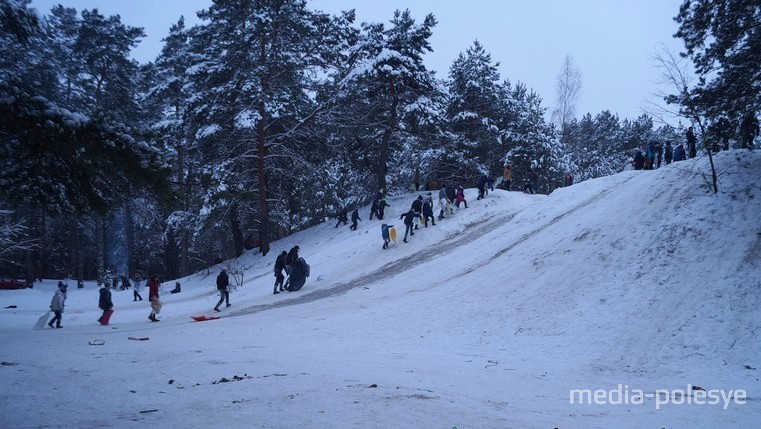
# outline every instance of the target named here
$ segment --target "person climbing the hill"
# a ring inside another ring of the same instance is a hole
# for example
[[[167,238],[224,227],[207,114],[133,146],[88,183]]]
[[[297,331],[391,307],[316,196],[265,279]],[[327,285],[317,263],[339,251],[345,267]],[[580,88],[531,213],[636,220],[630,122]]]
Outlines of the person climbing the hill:
[[[435,223],[433,211],[433,205],[432,196],[431,192],[428,192],[425,197],[423,203],[422,209],[424,226],[427,227],[428,225],[428,218],[435,227]]]
[[[222,269],[216,279],[216,285],[218,290],[220,294],[220,298],[215,307],[214,306],[214,311],[220,312],[219,307],[223,302],[226,302],[226,307],[230,307],[231,305],[229,301],[229,277],[226,269]]]
[[[455,207],[459,209],[460,204],[463,203],[465,208],[468,208],[468,205],[464,195],[464,189],[462,185],[458,185],[457,191],[456,192]]]
[[[408,212],[404,213],[403,212],[399,219],[404,219],[405,229],[405,233],[404,237],[403,242],[407,243],[408,232],[410,236],[414,235],[413,228],[413,224],[415,213],[413,209],[410,209]]]
[[[381,225],[382,237],[384,242],[383,247],[383,249],[388,249],[388,244],[389,244],[391,240],[390,235],[390,230],[392,227],[392,225],[384,224]]]
[[[438,195],[440,206],[440,212],[438,216],[439,220],[446,218],[444,214],[447,209],[447,204],[451,204],[451,202],[447,196],[447,185],[443,183]]]
[[[486,187],[488,182],[488,178],[484,173],[479,179],[477,183],[478,195],[477,200],[483,199],[485,195],[486,191]],[[467,205],[466,203],[466,207],[467,209]]]
[[[421,219],[422,215],[423,198],[422,195],[417,197],[417,199],[415,199],[411,205],[411,209],[415,212],[414,213],[415,220],[419,221]],[[418,230],[418,226],[416,221],[415,224],[414,229]]]
[[[283,286],[284,281],[285,277],[282,272],[285,268],[285,262],[287,257],[287,253],[284,249],[276,259],[274,267],[274,273],[276,280],[274,287],[273,294],[277,294],[280,292],[284,291]]]
[[[381,198],[379,203],[378,206],[378,210],[377,214],[379,220],[382,220],[384,216],[384,212],[386,207],[392,207],[387,203],[385,194],[381,194]]]
[[[344,225],[347,225],[348,223],[347,209],[344,207],[339,213],[337,217],[338,222],[337,223],[335,227],[336,229],[343,221]]]
[[[369,218],[369,220],[373,220],[373,216],[377,216],[379,206],[380,202],[381,196],[382,191],[378,191],[374,196],[372,201],[371,210]]]
[[[292,264],[299,259],[299,255],[300,247],[297,245],[291,248],[286,257],[285,262],[285,270],[288,277],[286,280],[284,288],[286,291],[289,290],[290,280],[290,276],[292,269]]]
[[[350,227],[351,230],[356,231],[358,226],[358,221],[361,221],[361,218],[359,217],[359,213],[358,209],[355,209],[352,213],[351,218],[352,224]]]

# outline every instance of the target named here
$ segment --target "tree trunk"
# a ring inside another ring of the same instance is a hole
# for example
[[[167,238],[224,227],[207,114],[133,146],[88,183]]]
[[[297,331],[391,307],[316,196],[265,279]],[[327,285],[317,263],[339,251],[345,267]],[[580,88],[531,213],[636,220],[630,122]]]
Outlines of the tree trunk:
[[[264,101],[260,101],[258,108],[260,117],[257,126],[257,158],[258,192],[259,224],[259,233],[260,251],[264,256],[269,252],[270,248],[269,236],[268,232],[269,228],[269,213],[267,201],[268,192],[267,187],[265,159],[267,154],[265,126],[266,111]],[[260,63],[262,67],[266,64],[266,40],[263,38],[260,43]],[[268,94],[269,85],[266,78],[262,78],[262,91],[265,96]]]
[[[238,206],[238,202],[232,204],[229,211],[229,218],[230,222],[235,254],[236,258],[241,256],[243,252],[244,248],[244,241],[243,234],[241,228],[239,211]]]
[[[392,103],[389,110],[389,119],[381,140],[380,145],[377,169],[379,189],[383,190],[385,194],[387,191],[387,184],[386,179],[387,167],[391,137],[397,124],[397,109],[399,100],[395,90],[395,83],[393,77],[389,81],[389,92],[392,98]]]
[[[134,228],[131,204],[127,203],[124,210],[124,216],[126,243],[127,271],[126,275],[130,276],[135,272],[136,268],[134,253]]]
[[[95,224],[95,232],[96,256],[95,267],[98,285],[103,284],[105,271],[105,222],[102,215],[96,215]]]

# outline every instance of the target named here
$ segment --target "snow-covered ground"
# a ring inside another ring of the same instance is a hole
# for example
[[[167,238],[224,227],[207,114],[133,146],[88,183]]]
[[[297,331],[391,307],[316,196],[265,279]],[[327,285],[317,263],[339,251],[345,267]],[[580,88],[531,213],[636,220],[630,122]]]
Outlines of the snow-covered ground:
[[[31,290],[0,292],[0,428],[94,428],[99,427],[268,428],[752,428],[761,421],[761,152],[729,151],[716,156],[720,193],[708,191],[708,159],[683,161],[655,171],[631,171],[574,185],[544,196],[496,190],[479,202],[473,189],[465,190],[471,207],[418,232],[409,240],[382,251],[379,220],[368,221],[366,207],[357,233],[330,221],[275,243],[267,257],[247,253],[239,262],[246,268],[244,285],[236,289],[218,321],[192,322],[190,315],[210,314],[218,298],[213,281],[220,267],[182,279],[183,293],[170,295],[174,280],[165,282],[160,324],[148,322],[148,301],[132,302],[132,291],[114,291],[112,326],[99,326],[97,286],[69,287],[62,329],[31,329],[48,307],[57,281],[40,282]],[[297,244],[311,267],[311,275],[302,291],[272,295],[274,257]],[[573,389],[620,391],[630,396],[625,404],[570,404]],[[387,218],[403,233],[399,215],[417,197],[416,193],[391,198]],[[694,404],[703,394],[727,394],[731,390],[746,393],[718,404]],[[148,341],[131,341],[128,337],[148,337]]]

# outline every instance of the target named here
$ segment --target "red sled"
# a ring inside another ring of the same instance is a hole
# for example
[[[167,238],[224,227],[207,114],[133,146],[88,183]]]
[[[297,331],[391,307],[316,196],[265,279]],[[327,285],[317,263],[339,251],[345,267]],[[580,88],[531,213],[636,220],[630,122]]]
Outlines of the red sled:
[[[192,316],[190,317],[196,321],[202,321],[215,320],[220,318],[220,316],[211,316],[202,315],[198,316]]]
[[[114,312],[114,310],[107,310],[99,320],[100,324],[104,326],[109,324],[110,320],[111,317]]]

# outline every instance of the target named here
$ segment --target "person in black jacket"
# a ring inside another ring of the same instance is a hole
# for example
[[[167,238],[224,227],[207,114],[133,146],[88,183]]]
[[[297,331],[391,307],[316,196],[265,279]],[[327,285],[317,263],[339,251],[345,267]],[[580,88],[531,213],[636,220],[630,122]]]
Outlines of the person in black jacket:
[[[358,226],[358,221],[362,221],[359,215],[358,209],[356,209],[352,212],[351,221],[352,219],[352,224],[349,229],[356,231]]]
[[[427,227],[428,225],[428,219],[430,218],[431,222],[435,227],[435,220],[433,212],[433,206],[432,193],[428,192],[425,199],[423,201],[422,209],[424,226]]]
[[[283,284],[285,277],[282,272],[285,268],[286,264],[287,252],[283,250],[280,255],[277,257],[274,268],[274,274],[276,278],[273,294],[277,294],[282,291],[284,291]]]
[[[415,200],[414,200],[411,206],[411,208],[414,212],[414,217],[420,220],[422,216],[423,197],[421,196],[417,196],[419,197]],[[418,229],[418,225],[416,223],[414,229]]]
[[[689,154],[689,158],[695,158],[697,153],[696,149],[697,139],[693,131],[693,127],[689,127],[686,133],[686,139],[688,147]]]
[[[390,204],[387,203],[385,195],[386,194],[382,195],[379,203],[377,212],[377,216],[379,220],[382,220],[384,215],[384,211],[386,207],[390,207]]]
[[[99,291],[100,295],[99,300],[99,308],[104,312],[98,320],[98,322],[102,324],[107,324],[103,322],[103,321],[108,311],[112,309],[113,305],[111,293],[110,289],[104,285]]]
[[[290,290],[289,285],[290,287],[290,277],[292,269],[292,265],[298,260],[299,256],[300,247],[297,245],[293,247],[288,253],[285,260],[285,268],[288,278],[285,283],[284,290]]]
[[[229,307],[232,305],[229,302],[229,292],[228,288],[229,284],[229,278],[226,269],[222,269],[216,280],[217,289],[219,290],[220,294],[220,299],[214,308],[215,311],[219,312],[219,306],[224,302],[226,302],[226,306]]]
[[[406,239],[409,233],[410,236],[414,235],[413,228],[412,229],[415,212],[411,208],[408,212],[404,213],[400,216],[400,219],[404,219],[405,229],[405,233],[404,237],[403,242],[407,243]]]
[[[486,190],[486,187],[489,180],[487,176],[486,175],[482,175],[479,179],[477,183],[478,195],[477,200],[484,198]],[[467,207],[467,202],[466,204],[466,209]]]
[[[337,223],[335,227],[336,229],[343,221],[344,225],[348,224],[347,208],[343,208],[339,213],[337,217],[338,222]]]

